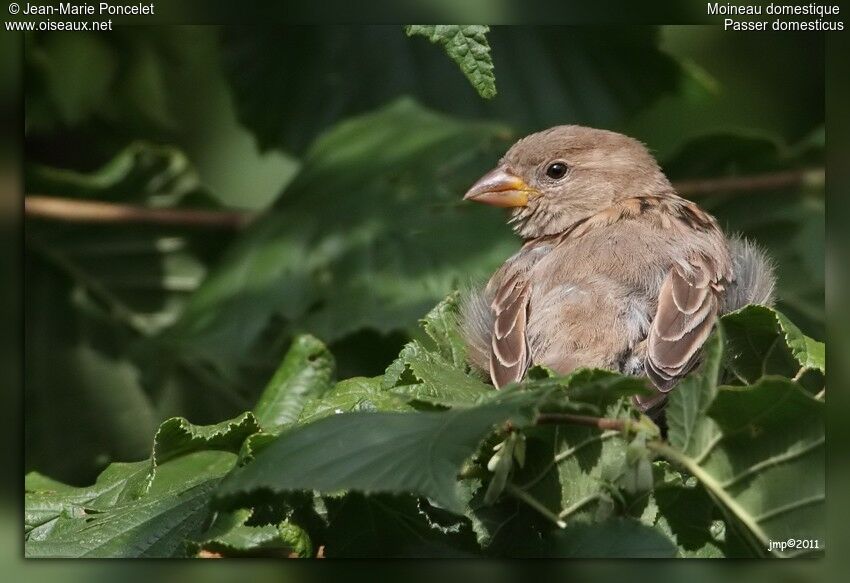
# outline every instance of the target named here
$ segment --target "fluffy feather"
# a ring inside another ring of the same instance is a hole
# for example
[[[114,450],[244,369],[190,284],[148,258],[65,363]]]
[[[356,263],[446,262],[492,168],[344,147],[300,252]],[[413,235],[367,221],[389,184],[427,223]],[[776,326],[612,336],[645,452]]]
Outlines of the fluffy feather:
[[[773,307],[776,281],[773,262],[767,255],[765,251],[756,244],[738,235],[733,235],[729,241],[729,246],[736,280],[727,286],[723,308],[723,313],[734,311],[750,304],[759,304]]]
[[[467,358],[470,364],[481,371],[487,371],[489,366],[491,338],[495,317],[490,308],[492,298],[487,296],[483,287],[479,289],[470,287],[461,292],[460,309],[460,323],[462,335],[467,346]]]

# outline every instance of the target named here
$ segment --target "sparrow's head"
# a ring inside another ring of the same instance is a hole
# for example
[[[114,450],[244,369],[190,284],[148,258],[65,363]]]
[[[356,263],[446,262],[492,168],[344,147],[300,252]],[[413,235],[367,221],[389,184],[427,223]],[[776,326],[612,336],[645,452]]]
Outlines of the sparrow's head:
[[[576,222],[608,207],[618,200],[635,196],[671,192],[671,186],[653,157],[639,141],[614,132],[574,125],[559,126],[527,136],[515,143],[500,161],[497,167],[482,177],[469,190],[463,198],[496,206],[513,208],[511,222],[516,233],[526,238],[560,233]]]

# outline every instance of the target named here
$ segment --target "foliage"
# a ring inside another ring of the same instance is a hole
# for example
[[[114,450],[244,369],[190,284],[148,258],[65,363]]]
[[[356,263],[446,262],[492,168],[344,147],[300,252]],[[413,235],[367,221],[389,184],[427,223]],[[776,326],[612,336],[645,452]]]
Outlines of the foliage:
[[[222,29],[183,27],[118,31],[113,35],[27,35],[27,193],[155,208],[260,211],[245,229],[208,230],[188,225],[85,224],[28,218],[26,226],[26,552],[28,556],[316,556],[764,556],[766,539],[823,538],[823,420],[824,338],[823,139],[822,48],[788,35],[759,37],[768,49],[720,34],[665,28],[492,27],[410,26],[300,26]],[[711,341],[707,363],[671,395],[665,435],[629,408],[629,396],[645,390],[642,380],[587,369],[562,378],[534,368],[528,381],[499,392],[467,368],[456,320],[456,289],[485,278],[518,246],[498,212],[461,203],[459,195],[521,135],[563,122],[623,130],[649,144],[674,182],[804,170],[804,180],[757,191],[709,191],[697,199],[730,232],[740,232],[766,247],[779,273],[778,310],[754,306],[726,316]],[[566,414],[616,419],[622,431],[550,421]],[[781,70],[739,63],[767,52],[784,55]]]
[[[327,556],[451,556],[483,554],[574,557],[758,556],[781,553],[768,548],[768,542],[799,536],[824,541],[824,404],[795,380],[767,373],[748,385],[733,372],[744,361],[765,368],[778,342],[794,355],[799,370],[825,370],[820,344],[798,332],[778,333],[774,343],[751,343],[743,354],[736,349],[747,336],[768,315],[789,326],[781,314],[756,305],[724,317],[707,345],[704,365],[673,391],[667,413],[669,428],[666,440],[651,420],[634,414],[627,397],[647,390],[639,380],[603,371],[581,370],[563,378],[537,370],[529,380],[500,391],[469,391],[478,381],[461,360],[465,350],[455,331],[456,293],[432,311],[422,323],[430,335],[429,347],[412,341],[382,378],[337,383],[349,387],[345,401],[335,391],[306,391],[299,382],[272,382],[260,399],[264,410],[279,410],[282,403],[305,411],[326,400],[330,415],[306,418],[274,429],[261,448],[239,462],[232,452],[268,430],[261,429],[250,413],[212,427],[195,427],[180,419],[167,420],[157,433],[150,462],[110,465],[92,487],[74,489],[32,473],[27,479],[27,556],[169,556],[205,549],[227,554],[288,552],[307,555],[322,546]],[[283,362],[289,378],[315,378],[315,360],[303,358],[305,346],[326,355],[314,338],[298,340]],[[575,414],[620,420],[620,431],[573,423]],[[427,370],[444,370],[446,380],[437,384]],[[363,531],[363,512],[372,515],[372,529]],[[397,395],[392,399],[373,399],[382,393]],[[794,349],[803,343],[810,348],[805,354]],[[371,401],[367,410],[355,396]]]
[[[478,25],[410,25],[404,28],[408,36],[420,35],[426,37],[430,42],[442,45],[448,56],[456,62],[477,91],[480,96],[486,99],[494,97],[496,93],[495,78],[489,44],[486,38],[489,27]]]
[[[622,28],[536,27],[493,26],[486,37],[498,79],[498,95],[483,101],[453,63],[420,39],[407,39],[401,26],[356,26],[298,26],[283,28],[230,27],[225,30],[224,59],[236,97],[239,116],[263,147],[301,153],[315,136],[334,127],[340,121],[372,111],[401,96],[410,96],[430,109],[472,120],[498,120],[515,128],[520,134],[554,125],[579,121],[587,125],[606,126],[617,124],[661,96],[676,91],[684,74],[677,61],[658,48],[658,30],[651,27]]]
[[[27,417],[41,422],[27,425],[27,456],[39,459],[41,469],[61,475],[71,472],[91,475],[107,459],[137,459],[145,454],[151,432],[164,417],[185,411],[183,403],[199,401],[200,382],[207,377],[203,370],[180,362],[166,384],[158,382],[165,371],[138,368],[137,361],[165,350],[158,339],[161,331],[174,324],[187,299],[203,281],[209,263],[218,256],[227,239],[216,239],[189,227],[155,225],[130,228],[120,225],[108,225],[95,229],[85,225],[31,222],[27,225],[25,266],[30,296],[26,304]],[[178,148],[135,141],[91,173],[32,164],[27,169],[27,186],[33,193],[87,198],[107,202],[133,202],[159,208],[219,208],[202,187],[192,165]],[[239,401],[225,395],[218,401],[207,400],[193,410],[198,421],[215,421],[238,411]],[[63,443],[74,434],[75,454],[68,457]]]

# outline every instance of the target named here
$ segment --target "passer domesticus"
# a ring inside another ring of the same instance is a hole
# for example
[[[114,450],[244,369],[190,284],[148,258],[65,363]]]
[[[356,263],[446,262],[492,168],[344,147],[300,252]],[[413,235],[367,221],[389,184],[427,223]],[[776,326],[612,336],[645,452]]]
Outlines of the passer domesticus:
[[[762,251],[742,238],[725,236],[714,218],[692,202],[678,196],[651,153],[637,140],[609,131],[568,124],[527,136],[510,148],[497,167],[478,180],[463,197],[468,200],[511,209],[509,223],[525,244],[501,266],[483,289],[467,294],[462,311],[462,325],[472,364],[487,372],[496,388],[522,379],[531,364],[543,364],[562,374],[579,367],[597,367],[648,377],[659,392],[654,396],[636,401],[643,410],[658,409],[678,380],[698,363],[701,348],[719,315],[751,303],[772,304],[775,281],[771,263]]]

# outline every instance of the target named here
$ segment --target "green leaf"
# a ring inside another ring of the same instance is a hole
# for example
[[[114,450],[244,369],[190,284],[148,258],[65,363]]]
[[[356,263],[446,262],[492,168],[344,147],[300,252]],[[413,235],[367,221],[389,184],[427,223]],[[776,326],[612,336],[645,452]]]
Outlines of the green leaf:
[[[578,522],[555,534],[549,543],[546,556],[564,558],[671,558],[677,555],[676,545],[660,531],[647,526],[636,520],[627,518],[613,518],[599,523],[588,523]]]
[[[482,440],[499,425],[511,420],[517,427],[530,422],[534,412],[528,397],[514,395],[502,402],[444,412],[404,413],[383,412],[373,413],[354,413],[335,415],[287,431],[257,455],[252,463],[239,469],[223,483],[219,496],[237,503],[257,491],[282,492],[312,489],[327,494],[353,489],[365,493],[396,492],[429,497],[445,508],[460,513],[464,510],[457,491],[457,476],[464,462],[476,452]]]
[[[718,429],[714,421],[706,415],[716,396],[724,350],[724,327],[718,327],[705,343],[703,349],[703,363],[698,373],[691,374],[679,383],[676,390],[672,392],[665,409],[668,428],[668,440],[673,447],[693,458],[700,459],[710,451],[718,438]]]
[[[474,538],[468,530],[459,532],[446,532],[428,521],[416,499],[410,496],[396,496],[382,495],[366,496],[356,493],[350,493],[339,499],[326,498],[329,526],[325,554],[329,558],[382,558],[471,557],[477,549]]]
[[[287,424],[296,421],[309,400],[319,398],[331,387],[335,366],[333,357],[323,343],[310,335],[302,335],[295,339],[280,366],[267,385],[260,397],[254,411],[260,425],[267,431],[275,431]]]
[[[229,237],[209,238],[193,229],[164,225],[93,225],[28,219],[26,247],[26,286],[33,291],[32,302],[27,302],[26,385],[33,397],[26,400],[27,418],[38,421],[27,425],[27,466],[75,483],[88,483],[112,460],[140,459],[150,452],[150,438],[161,421],[190,407],[194,419],[201,422],[224,419],[245,409],[237,395],[182,365],[174,367],[174,351],[160,343],[158,333],[174,322],[188,296],[203,280],[207,263],[216,256]],[[139,204],[152,207],[210,206],[193,169],[180,149],[135,141],[92,172],[28,164],[27,187],[37,194]],[[63,445],[70,441],[76,445],[70,450]]]
[[[208,503],[222,476],[232,468],[237,456],[223,452],[197,452],[171,461],[159,467],[156,476],[147,492],[135,498],[117,500],[114,505],[102,505],[81,501],[73,494],[56,493],[55,503],[65,503],[66,507],[49,530],[31,531],[25,542],[25,554],[28,558],[41,557],[167,557],[184,555],[186,551],[185,541],[197,535],[209,517]]]
[[[430,42],[441,45],[449,57],[458,64],[464,74],[483,98],[490,99],[496,95],[494,68],[486,35],[489,31],[489,27],[481,25],[407,25],[405,29],[406,35],[411,36],[418,35],[426,37]]]
[[[251,510],[241,509],[236,511],[218,513],[211,526],[195,544],[199,548],[232,556],[246,555],[277,556],[288,556],[293,553],[300,557],[308,557],[312,555],[312,544],[309,537],[303,529],[286,520],[278,524],[271,524],[259,526],[253,526],[246,524],[251,518]]]
[[[397,383],[406,383],[388,390],[393,394],[399,395],[407,399],[447,406],[469,406],[495,395],[495,389],[461,369],[457,368],[435,353],[427,350],[417,341],[413,341],[404,347],[396,362],[389,367],[383,381],[384,385],[392,387]],[[408,379],[407,374],[412,375],[412,379]]]
[[[321,398],[307,402],[298,420],[299,424],[312,422],[327,416],[356,411],[403,411],[412,409],[403,399],[383,388],[381,377],[370,378],[356,377],[338,383]]]
[[[286,519],[278,525],[278,534],[280,538],[295,555],[301,558],[308,558],[314,555],[312,540],[306,530]]]
[[[622,399],[636,395],[649,395],[650,391],[644,378],[616,373],[608,370],[598,369],[580,368],[565,376],[557,375],[526,384],[530,387],[560,387],[560,390],[553,391],[553,395],[556,400],[560,397],[566,397],[569,403],[579,405],[582,409],[600,416],[604,416],[606,411],[619,403]]]
[[[749,554],[794,554],[767,549],[769,540],[784,540],[795,537],[825,540],[824,521],[825,506],[824,483],[824,404],[811,396],[796,383],[786,378],[767,376],[748,387],[715,387],[716,372],[710,365],[695,379],[681,383],[671,395],[668,406],[669,444],[650,444],[657,452],[685,469],[699,480],[725,514],[731,525],[747,544]],[[709,353],[709,363],[716,362],[721,336],[718,332]]]
[[[175,199],[198,190],[200,185],[196,171],[184,153],[176,147],[139,141],[130,143],[99,168],[90,172],[86,172],[31,163],[26,168],[28,187],[37,194],[54,194],[58,196],[112,201],[144,203],[154,206],[169,206]],[[202,199],[194,201],[200,203]]]
[[[250,436],[260,430],[257,420],[251,412],[246,412],[233,419],[227,420],[214,425],[201,426],[190,423],[184,418],[171,418],[162,423],[155,435],[153,451],[151,458],[153,469],[171,459],[193,452],[205,450],[218,450],[238,453],[244,441]]]
[[[73,39],[68,37],[40,38],[37,43],[32,40],[28,41],[28,68],[33,80],[38,79],[44,86],[44,91],[34,93],[28,100],[27,105],[43,115],[34,117],[47,126],[47,120],[67,125],[79,123],[96,114],[109,102],[111,85],[117,81],[119,66],[116,57],[109,49],[108,42],[96,35],[82,35]],[[27,120],[32,123],[31,112]]]
[[[666,521],[678,545],[686,550],[696,552],[708,545],[716,543],[712,537],[711,529],[713,521],[713,512],[714,506],[712,500],[702,486],[666,485],[655,490],[654,497],[660,513]]]
[[[433,343],[435,350],[443,359],[456,368],[465,369],[467,364],[466,357],[467,352],[466,343],[461,334],[458,320],[460,295],[460,291],[453,291],[434,307],[419,323]]]
[[[145,492],[149,485],[150,464],[145,461],[132,463],[120,463],[112,464],[103,471],[92,486],[78,488],[61,483],[36,473],[27,474],[25,485],[25,531],[27,539],[38,540],[45,538],[56,525],[60,517],[80,515],[85,508],[98,509],[106,509],[120,503],[131,501]]]
[[[783,314],[764,306],[749,306],[724,316],[721,321],[727,338],[728,364],[739,378],[751,382],[766,374],[778,374],[793,377],[803,370],[813,370],[825,375],[825,355],[824,344],[807,337]]]
[[[428,313],[419,323],[427,335],[426,346],[418,341],[412,341],[403,348],[398,357],[387,369],[382,383],[391,393],[412,401],[417,401],[440,406],[468,406],[498,395],[492,386],[484,383],[470,372],[466,360],[466,346],[460,332],[458,317],[460,293],[456,291],[451,293]]]
[[[27,75],[40,90],[27,91],[27,128],[39,132],[51,131],[58,133],[67,128],[94,127],[98,129],[98,140],[92,140],[96,148],[102,142],[116,139],[114,126],[121,124],[125,132],[132,127],[134,133],[145,131],[151,134],[160,133],[174,124],[174,105],[168,95],[167,78],[183,71],[185,55],[174,50],[173,39],[165,34],[152,35],[126,31],[117,31],[113,36],[80,35],[72,39],[32,37],[27,40]]]
[[[477,541],[488,557],[520,557],[544,554],[540,547],[541,533],[551,530],[553,525],[527,504],[509,496],[504,496],[497,504],[490,506],[482,506],[483,496],[478,495],[471,501],[468,515]]]
[[[460,193],[498,157],[495,151],[486,152],[504,130],[497,125],[457,121],[424,109],[409,100],[400,100],[368,115],[345,122],[313,143],[300,171],[271,212],[250,226],[190,301],[179,322],[167,333],[177,350],[199,358],[224,375],[256,361],[267,340],[262,334],[282,317],[286,323],[272,327],[280,340],[306,330],[326,342],[333,342],[367,328],[383,333],[411,329],[421,315],[446,296],[461,278],[485,276],[510,254],[516,243],[498,215],[460,204]],[[467,232],[479,233],[481,245],[468,246]]]
[[[275,546],[282,547],[278,534],[278,529],[276,525],[256,526],[248,526],[244,523],[250,518],[251,510],[241,509],[236,511],[218,513],[215,519],[210,527],[197,542],[197,547],[222,553],[237,553],[251,551]]]

